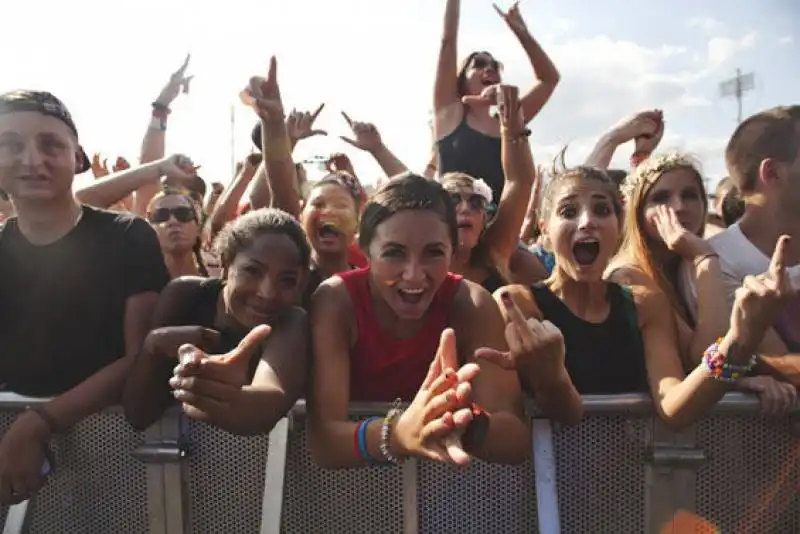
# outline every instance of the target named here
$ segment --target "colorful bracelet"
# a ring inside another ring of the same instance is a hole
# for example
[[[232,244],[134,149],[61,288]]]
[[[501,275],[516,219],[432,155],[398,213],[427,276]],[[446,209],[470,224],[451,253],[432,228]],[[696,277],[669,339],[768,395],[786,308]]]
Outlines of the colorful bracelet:
[[[712,377],[716,380],[730,384],[734,384],[741,378],[749,373],[755,367],[757,360],[753,354],[747,364],[741,365],[732,364],[727,362],[727,356],[719,351],[723,338],[718,338],[717,341],[709,346],[704,353],[703,357],[703,361]]]
[[[368,426],[371,422],[381,418],[375,416],[363,420],[358,428],[358,450],[361,457],[366,461],[372,463],[376,460],[369,454],[366,441],[366,437]]]
[[[403,409],[401,408],[402,400],[398,398],[395,401],[392,409],[387,414],[383,420],[381,431],[380,451],[387,462],[394,464],[398,464],[399,462],[398,458],[393,455],[389,448],[391,437],[392,425],[395,420],[403,413]]]

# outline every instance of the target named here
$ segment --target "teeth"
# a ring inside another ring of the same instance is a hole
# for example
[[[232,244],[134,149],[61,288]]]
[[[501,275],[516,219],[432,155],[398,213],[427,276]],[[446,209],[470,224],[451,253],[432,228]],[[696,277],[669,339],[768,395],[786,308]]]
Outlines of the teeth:
[[[412,295],[418,295],[422,293],[423,293],[424,289],[419,288],[421,289],[401,289],[402,292],[405,293]]]

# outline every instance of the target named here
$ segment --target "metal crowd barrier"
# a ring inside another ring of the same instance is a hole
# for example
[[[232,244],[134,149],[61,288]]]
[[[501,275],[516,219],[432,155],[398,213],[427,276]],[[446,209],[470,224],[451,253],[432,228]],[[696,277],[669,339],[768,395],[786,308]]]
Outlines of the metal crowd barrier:
[[[478,463],[461,470],[427,462],[410,461],[400,466],[378,466],[342,471],[323,470],[311,462],[306,444],[304,404],[300,404],[267,435],[245,438],[187,419],[174,409],[144,433],[133,431],[117,408],[90,417],[68,434],[54,439],[55,469],[46,486],[28,502],[0,511],[5,533],[169,534],[420,533],[506,533],[577,534],[703,532],[778,534],[800,533],[800,439],[795,414],[774,420],[760,417],[758,399],[733,392],[720,401],[711,416],[679,434],[671,431],[653,414],[651,398],[643,395],[585,396],[586,417],[579,426],[558,428],[529,408],[534,426],[533,459],[519,467]],[[4,431],[22,407],[41,401],[0,392],[0,430]],[[386,413],[387,405],[353,405],[352,417]]]

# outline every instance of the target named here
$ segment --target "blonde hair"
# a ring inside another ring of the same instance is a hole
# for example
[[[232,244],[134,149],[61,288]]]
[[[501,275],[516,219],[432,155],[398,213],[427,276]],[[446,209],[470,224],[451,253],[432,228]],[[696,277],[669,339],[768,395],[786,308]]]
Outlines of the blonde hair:
[[[659,179],[666,173],[678,170],[686,170],[692,172],[696,179],[701,192],[704,209],[703,218],[704,223],[708,210],[708,203],[699,164],[694,157],[679,152],[670,152],[650,157],[632,170],[623,184],[622,188],[626,203],[625,230],[618,258],[640,270],[664,292],[673,307],[687,323],[692,324],[681,301],[676,287],[668,277],[662,265],[658,264],[653,253],[653,242],[645,230],[644,209],[647,196]],[[702,236],[704,225],[697,234]]]

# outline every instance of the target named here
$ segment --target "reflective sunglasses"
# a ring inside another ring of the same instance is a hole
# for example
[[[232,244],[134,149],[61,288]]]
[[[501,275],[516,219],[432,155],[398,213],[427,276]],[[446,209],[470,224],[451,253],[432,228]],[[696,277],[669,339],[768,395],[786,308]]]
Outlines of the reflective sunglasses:
[[[473,210],[486,210],[488,204],[485,198],[478,194],[462,195],[458,193],[451,193],[450,196],[455,207],[459,206],[462,202],[466,202],[469,208]]]
[[[155,210],[149,215],[149,221],[154,224],[166,223],[172,215],[178,222],[185,223],[196,220],[195,213],[192,208],[184,206],[179,206],[172,208],[163,207]]]

